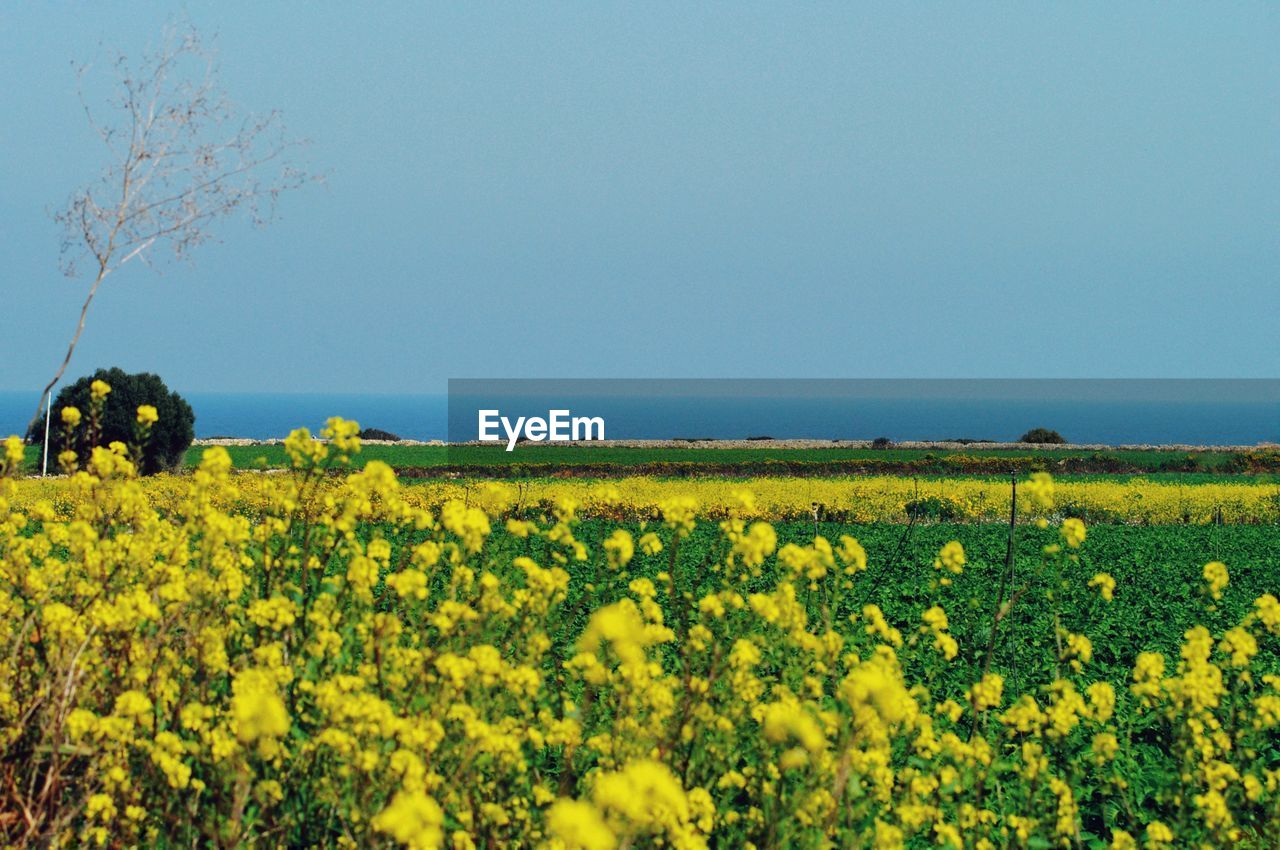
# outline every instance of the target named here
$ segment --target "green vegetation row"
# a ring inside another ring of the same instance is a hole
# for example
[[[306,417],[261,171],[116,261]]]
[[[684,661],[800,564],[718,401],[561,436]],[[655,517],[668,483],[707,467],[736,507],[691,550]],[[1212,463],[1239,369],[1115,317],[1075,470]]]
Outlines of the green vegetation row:
[[[585,477],[608,477],[619,474],[670,477],[717,475],[729,476],[786,475],[819,476],[869,474],[1001,475],[1046,470],[1059,474],[1145,474],[1272,475],[1280,473],[1280,453],[1273,451],[1239,452],[1213,451],[1182,453],[1157,450],[1088,451],[1059,449],[974,449],[958,452],[918,449],[820,448],[797,449],[749,448],[641,448],[569,446],[522,446],[511,452],[491,446],[421,446],[367,445],[357,457],[357,463],[379,460],[390,464],[404,477],[430,477],[464,473],[474,476],[507,477],[540,477],[569,474]],[[279,468],[289,463],[282,445],[228,446],[236,468]],[[187,454],[187,465],[196,464],[203,449],[194,446]]]

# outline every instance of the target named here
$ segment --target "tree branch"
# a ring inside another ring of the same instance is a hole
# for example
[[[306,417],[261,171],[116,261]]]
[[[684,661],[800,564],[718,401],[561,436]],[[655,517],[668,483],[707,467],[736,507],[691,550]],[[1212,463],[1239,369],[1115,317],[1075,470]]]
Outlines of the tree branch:
[[[195,29],[181,31],[169,27],[158,52],[142,54],[137,64],[120,54],[114,62],[117,96],[105,99],[118,120],[98,120],[83,87],[91,65],[79,65],[80,100],[89,125],[102,140],[110,157],[99,178],[75,193],[55,219],[63,226],[62,268],[68,276],[76,275],[78,257],[90,257],[96,270],[62,363],[43,391],[28,431],[37,425],[47,396],[67,370],[85,327],[89,309],[105,277],[137,258],[153,266],[153,249],[167,248],[176,261],[187,257],[191,249],[212,237],[215,222],[247,208],[255,225],[273,219],[279,195],[320,178],[290,166],[284,156],[305,143],[287,137],[276,109],[259,116],[237,113],[220,88],[213,53],[204,47]],[[266,167],[279,161],[280,171],[266,175]],[[103,206],[96,198],[115,199]]]

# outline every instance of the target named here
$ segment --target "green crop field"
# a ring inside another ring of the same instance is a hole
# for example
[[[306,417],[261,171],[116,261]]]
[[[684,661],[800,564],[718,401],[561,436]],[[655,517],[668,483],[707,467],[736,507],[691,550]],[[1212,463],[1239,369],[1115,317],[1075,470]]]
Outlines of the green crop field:
[[[512,452],[489,446],[424,446],[366,445],[354,461],[359,465],[378,459],[400,470],[474,470],[492,475],[543,475],[567,468],[604,476],[614,467],[622,471],[664,475],[718,474],[733,475],[783,474],[826,475],[870,473],[937,474],[1004,474],[1046,467],[1058,474],[1108,475],[1133,473],[1195,475],[1273,475],[1280,471],[1280,457],[1273,452],[1247,455],[1223,451],[1205,451],[1192,454],[1155,450],[981,449],[952,450],[841,448],[641,448],[578,446],[521,446]],[[227,446],[234,465],[239,468],[276,468],[288,464],[283,445]],[[195,465],[204,449],[195,446],[187,453],[187,465]]]
[[[1042,548],[1058,541],[1057,529],[1017,528],[1013,579],[1005,593],[1021,593],[1002,629],[1000,666],[1038,679],[1020,685],[1040,685],[1053,667],[1053,607],[1047,599],[1057,586],[1058,603],[1072,630],[1089,632],[1096,646],[1094,662],[1101,677],[1123,678],[1139,651],[1176,653],[1184,632],[1199,622],[1217,632],[1237,622],[1258,595],[1280,592],[1280,526],[1135,526],[1100,525],[1091,527],[1077,560],[1061,571],[1043,567]],[[1005,565],[1009,537],[1007,526],[945,523],[906,528],[898,524],[849,525],[832,523],[778,522],[778,545],[812,543],[816,533],[833,541],[850,534],[866,548],[868,568],[856,577],[856,587],[831,609],[829,588],[800,594],[810,618],[840,622],[857,615],[868,602],[880,605],[891,623],[913,623],[932,604],[943,604],[962,652],[948,671],[957,683],[973,681],[979,673]],[[673,571],[666,551],[656,558],[637,558],[626,576],[613,576],[600,557],[570,567],[568,610],[585,612],[608,602],[636,577],[656,578],[670,570],[682,593],[695,599],[724,587],[727,577],[717,567],[729,550],[717,524],[703,521],[679,547]],[[492,556],[501,561],[523,554],[545,564],[555,547],[540,539],[519,539],[500,533],[491,538]],[[941,546],[953,540],[961,542],[970,562],[950,586],[940,587],[933,562]],[[1231,585],[1209,614],[1200,571],[1207,560],[1225,561],[1231,569]],[[619,524],[588,519],[577,526],[574,535],[596,553]],[[1097,572],[1109,572],[1118,583],[1113,603],[1105,605],[1087,583]],[[771,588],[784,576],[766,570],[740,590]],[[569,625],[568,634],[578,634],[585,622]],[[643,532],[639,525],[622,525],[638,537]]]

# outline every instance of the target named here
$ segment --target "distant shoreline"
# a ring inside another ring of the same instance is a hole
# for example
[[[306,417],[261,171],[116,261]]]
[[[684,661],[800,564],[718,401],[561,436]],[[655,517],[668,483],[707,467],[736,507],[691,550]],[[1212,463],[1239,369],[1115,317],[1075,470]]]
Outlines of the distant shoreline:
[[[1265,442],[1248,445],[1134,444],[1040,444],[1013,442],[903,441],[892,443],[889,448],[898,449],[977,452],[1021,450],[1026,451],[1136,451],[1182,453],[1272,451],[1280,449],[1280,444]],[[621,440],[584,441],[567,444],[538,443],[519,445],[513,454],[518,453],[522,447],[538,448],[581,447],[654,449],[777,449],[781,450],[874,449],[872,440],[761,439],[757,440],[693,439],[645,440]],[[284,439],[260,439],[220,437],[193,440],[194,446],[265,446],[280,445]],[[364,445],[405,446],[472,446],[487,445],[472,441],[450,443],[440,440],[362,440]]]
[[[610,446],[730,448],[758,442],[769,450],[838,448],[858,450],[872,438],[886,436],[902,446],[919,446],[938,451],[952,451],[959,439],[993,439],[999,443],[970,444],[1000,450],[1036,427],[1049,427],[1089,451],[1125,446],[1159,447],[1171,450],[1249,447],[1265,442],[1280,442],[1280,384],[1277,380],[1274,396],[1256,403],[1234,402],[1226,391],[1204,402],[1017,400],[879,399],[851,400],[731,398],[573,399],[571,406],[605,418]],[[451,416],[445,396],[277,395],[188,395],[196,415],[195,430],[200,438],[235,437],[271,444],[303,425],[316,435],[334,414],[404,439],[404,446],[439,446],[450,439],[467,440],[477,436],[475,417]],[[27,394],[0,394],[0,422],[10,423],[2,433],[24,433],[35,401]],[[680,439],[728,435],[744,438],[691,442]],[[745,440],[754,436],[787,438],[770,441]]]

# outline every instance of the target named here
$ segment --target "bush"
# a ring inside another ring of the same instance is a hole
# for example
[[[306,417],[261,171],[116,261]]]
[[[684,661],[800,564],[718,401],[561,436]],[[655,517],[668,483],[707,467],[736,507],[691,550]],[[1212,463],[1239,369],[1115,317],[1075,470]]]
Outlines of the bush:
[[[876,438],[871,442],[870,446],[872,449],[883,450],[894,448],[894,443],[887,437],[882,436]]]
[[[360,431],[358,436],[363,440],[391,441],[396,442],[400,441],[401,437],[391,432],[375,428],[365,428]]]
[[[94,445],[107,446],[115,440],[131,446],[136,443],[137,410],[140,405],[152,405],[156,410],[159,419],[151,426],[150,435],[143,450],[139,473],[146,475],[178,468],[194,438],[194,414],[190,405],[178,394],[170,391],[158,376],[150,373],[129,374],[116,367],[99,371],[62,388],[53,402],[53,420],[50,432],[50,463],[52,467],[58,453],[70,446],[84,463]],[[112,387],[103,404],[96,440],[90,425],[91,385],[97,379]],[[69,433],[61,418],[61,410],[67,407],[76,407],[81,413],[83,422]],[[45,424],[43,414],[29,435],[29,442],[43,446]]]
[[[963,518],[964,513],[961,507],[952,500],[936,496],[929,496],[910,501],[905,506],[906,513],[909,518],[920,520],[930,520],[940,522],[952,521]]]
[[[1079,519],[1088,525],[1101,524],[1120,525],[1132,519],[1116,511],[1094,505],[1089,505],[1074,501],[1069,501],[1059,507],[1062,517]],[[1181,520],[1185,523],[1190,520],[1184,510]]]
[[[1035,428],[1025,433],[1018,442],[1036,444],[1064,444],[1068,442],[1063,436],[1056,431],[1044,428]]]

